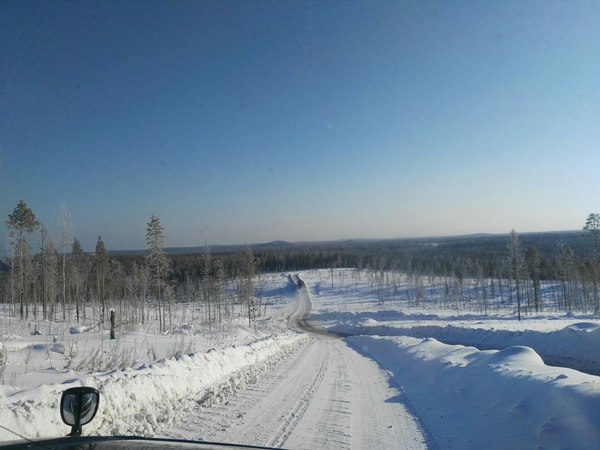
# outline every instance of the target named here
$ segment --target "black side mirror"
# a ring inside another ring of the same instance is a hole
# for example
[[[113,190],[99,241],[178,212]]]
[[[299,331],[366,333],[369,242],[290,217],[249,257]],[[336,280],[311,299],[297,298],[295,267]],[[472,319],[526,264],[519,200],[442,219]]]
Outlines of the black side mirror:
[[[81,436],[82,426],[92,421],[98,409],[100,396],[97,389],[90,387],[76,387],[70,388],[63,392],[60,405],[61,417],[64,423],[72,427],[71,432],[68,436]]]

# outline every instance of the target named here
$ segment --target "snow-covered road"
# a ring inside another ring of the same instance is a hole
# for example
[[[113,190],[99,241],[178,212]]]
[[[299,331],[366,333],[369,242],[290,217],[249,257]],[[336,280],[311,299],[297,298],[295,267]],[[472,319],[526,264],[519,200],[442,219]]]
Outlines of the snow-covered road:
[[[422,448],[435,447],[413,414],[409,403],[404,394],[392,384],[389,375],[370,359],[359,354],[340,339],[327,335],[312,333],[308,343],[256,377],[255,381],[227,397],[223,403],[208,406],[199,404],[187,418],[161,434],[176,437],[290,448],[332,449],[345,448]],[[289,322],[296,325],[310,307],[308,295],[301,295],[298,308]]]

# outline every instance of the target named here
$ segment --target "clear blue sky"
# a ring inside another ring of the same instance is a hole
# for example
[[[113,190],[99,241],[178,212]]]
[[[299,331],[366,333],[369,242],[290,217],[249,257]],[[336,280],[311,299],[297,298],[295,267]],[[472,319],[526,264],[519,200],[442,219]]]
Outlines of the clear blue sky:
[[[166,230],[168,246],[294,240],[442,235],[465,233],[581,229],[588,213],[600,210],[600,3],[571,1],[360,1],[238,1],[43,2],[5,1],[0,3],[0,209],[3,223],[21,197],[52,230],[57,228],[61,204],[70,212],[73,232],[89,250],[101,234],[110,249],[144,247],[145,226],[151,214],[159,216]],[[1,247],[5,249],[7,229],[3,224]]]

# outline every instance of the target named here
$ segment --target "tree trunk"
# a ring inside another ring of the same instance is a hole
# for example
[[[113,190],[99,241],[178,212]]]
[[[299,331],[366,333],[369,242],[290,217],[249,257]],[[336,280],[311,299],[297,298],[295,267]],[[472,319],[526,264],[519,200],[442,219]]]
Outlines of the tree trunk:
[[[115,316],[116,314],[114,310],[112,309],[111,308],[110,315],[110,339],[113,340],[115,339]]]

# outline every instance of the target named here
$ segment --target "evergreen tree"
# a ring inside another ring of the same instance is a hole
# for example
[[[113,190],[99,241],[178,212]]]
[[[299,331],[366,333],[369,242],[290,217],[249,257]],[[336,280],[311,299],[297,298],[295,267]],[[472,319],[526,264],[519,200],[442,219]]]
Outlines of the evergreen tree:
[[[101,237],[99,235],[95,249],[94,262],[94,269],[96,277],[96,289],[97,297],[100,302],[101,306],[100,320],[104,321],[105,310],[107,297],[106,293],[107,291],[107,286],[109,278],[109,260],[105,245]]]
[[[27,239],[27,235],[33,232],[38,228],[39,224],[33,212],[22,199],[18,204],[13,211],[8,217],[7,224],[11,235],[13,255],[17,258],[16,265],[13,257],[13,269],[12,273],[14,278],[15,272],[15,265],[18,273],[18,292],[20,316],[23,320],[25,313],[24,304],[27,300],[26,295],[27,295],[25,282],[28,275],[28,260],[30,252],[30,247]]]
[[[531,246],[526,249],[525,257],[527,268],[528,273],[533,285],[534,297],[534,303],[536,312],[539,312],[542,308],[540,293],[540,283],[541,285],[540,272],[541,262],[540,258],[539,253],[536,247]]]
[[[592,259],[593,273],[593,277],[592,281],[593,285],[594,305],[595,314],[600,313],[600,308],[598,296],[598,283],[597,270],[599,258],[600,228],[600,214],[596,213],[591,213],[588,217],[584,228],[592,238],[593,244],[593,254]]]
[[[574,267],[574,253],[572,249],[563,242],[559,240],[558,245],[558,254],[559,252],[558,260],[559,276],[561,283],[563,294],[563,304],[568,311],[572,311],[572,282]]]
[[[159,325],[161,332],[166,329],[165,321],[164,288],[169,267],[169,261],[163,249],[165,236],[164,229],[161,225],[158,217],[152,215],[147,225],[146,234],[146,241],[148,249],[146,255],[146,262],[150,270],[151,278],[151,286],[154,287],[157,297],[159,309]]]
[[[56,305],[58,292],[57,274],[58,266],[58,254],[53,240],[49,237],[46,228],[42,224],[42,232],[44,237],[42,241],[41,256],[41,277],[43,289],[42,297],[43,305],[43,315],[44,319],[55,320]]]
[[[74,238],[71,246],[70,269],[71,281],[73,289],[73,295],[76,307],[76,319],[79,323],[82,305],[85,311],[84,297],[85,291],[85,283],[87,278],[88,266],[87,256],[83,250],[78,239]]]
[[[66,274],[67,270],[67,254],[66,256],[67,249],[70,239],[70,216],[65,206],[63,204],[60,211],[60,220],[61,232],[60,236],[61,252],[61,282],[62,298],[61,298],[63,309],[63,320],[67,319],[66,318],[67,286]]]
[[[523,258],[519,238],[514,228],[510,234],[509,249],[510,276],[514,281],[516,289],[517,303],[518,320],[521,320],[522,290],[522,286],[521,286],[523,267]]]
[[[247,244],[242,252],[240,262],[240,270],[242,278],[241,292],[242,302],[247,304],[248,311],[247,309],[248,314],[249,326],[254,322],[256,314],[253,296],[254,290],[253,280],[256,270],[255,261],[254,256],[250,247]]]

